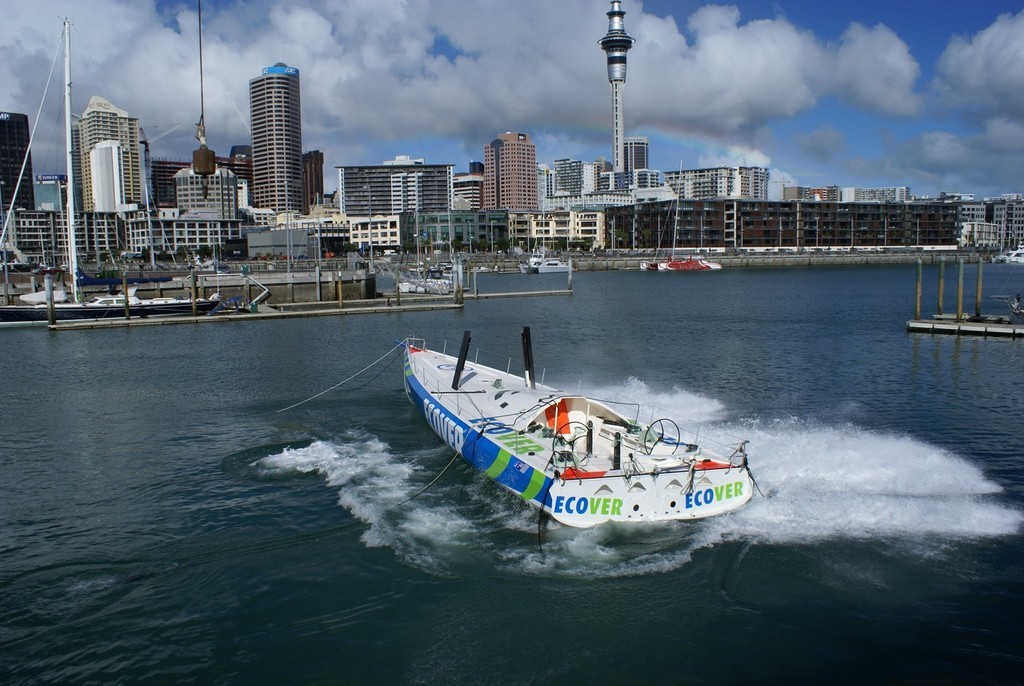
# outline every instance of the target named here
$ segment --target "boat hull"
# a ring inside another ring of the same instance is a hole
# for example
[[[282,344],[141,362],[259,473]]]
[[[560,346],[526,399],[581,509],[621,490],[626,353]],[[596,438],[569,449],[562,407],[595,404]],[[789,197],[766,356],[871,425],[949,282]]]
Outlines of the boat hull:
[[[125,308],[123,304],[116,305],[79,303],[58,303],[54,305],[55,318],[57,322],[102,319],[125,318]],[[161,302],[129,304],[129,316],[143,318],[153,316],[190,315],[193,313],[191,301],[167,299]],[[0,323],[23,323],[48,321],[48,307],[44,304],[37,305],[20,305],[0,306]],[[218,301],[201,300],[196,303],[197,314],[205,314],[217,307]]]
[[[564,398],[555,388],[527,388],[522,378],[480,365],[466,365],[458,391],[449,388],[457,363],[455,358],[407,344],[404,364],[406,392],[417,411],[438,436],[473,467],[561,523],[575,527],[588,527],[611,521],[632,522],[697,519],[722,514],[741,507],[750,499],[753,487],[744,452],[738,462],[700,451],[697,446],[663,443],[649,454],[639,438],[639,428],[613,425],[618,420],[602,406],[600,418],[593,414],[590,434],[584,442],[582,432],[569,443],[557,432],[541,426],[544,413],[564,402],[599,404],[583,397]],[[609,455],[617,441],[621,455],[617,465]],[[591,428],[594,422],[603,423],[600,432]],[[684,451],[692,449],[692,456],[683,458]]]

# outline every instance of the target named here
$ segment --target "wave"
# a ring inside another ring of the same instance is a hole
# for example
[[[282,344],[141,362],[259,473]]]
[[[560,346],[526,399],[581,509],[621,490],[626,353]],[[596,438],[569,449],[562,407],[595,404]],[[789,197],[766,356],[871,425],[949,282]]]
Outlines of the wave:
[[[440,445],[395,453],[386,442],[366,431],[349,430],[341,436],[282,451],[259,459],[256,466],[266,475],[317,472],[338,492],[338,503],[368,527],[360,538],[366,546],[391,548],[405,563],[441,576],[457,575],[486,564],[507,575],[614,577],[664,573],[688,564],[697,550],[733,542],[772,545],[803,545],[834,541],[903,541],[906,548],[927,556],[950,543],[1015,535],[1020,530],[1024,516],[1001,497],[1003,489],[969,458],[907,436],[873,431],[850,424],[824,425],[797,418],[767,422],[724,420],[728,413],[719,401],[680,389],[656,392],[633,378],[625,385],[626,397],[642,404],[673,408],[668,416],[682,423],[696,420],[711,422],[702,433],[747,437],[751,469],[765,498],[756,495],[745,508],[724,516],[697,521],[637,525],[613,524],[582,531],[541,521],[539,512],[456,459],[443,477],[430,484],[454,455]]]

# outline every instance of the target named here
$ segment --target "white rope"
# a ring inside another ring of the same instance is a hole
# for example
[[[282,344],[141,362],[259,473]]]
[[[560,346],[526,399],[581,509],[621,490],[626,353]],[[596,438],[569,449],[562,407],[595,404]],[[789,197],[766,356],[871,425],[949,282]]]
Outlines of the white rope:
[[[342,381],[306,399],[289,406],[276,411],[276,413],[284,412],[299,406],[315,399],[329,392],[334,390],[355,378],[369,369],[376,365],[389,356],[396,350],[401,348],[405,344],[399,343],[378,359],[366,367]]]

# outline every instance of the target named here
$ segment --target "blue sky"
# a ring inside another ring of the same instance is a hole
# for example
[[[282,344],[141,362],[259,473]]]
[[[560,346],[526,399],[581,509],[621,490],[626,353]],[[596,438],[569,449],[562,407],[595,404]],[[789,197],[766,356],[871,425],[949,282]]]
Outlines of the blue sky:
[[[767,166],[778,184],[861,186],[908,185],[916,195],[952,191],[987,196],[1024,191],[1024,11],[1019,3],[989,0],[974,3],[863,1],[839,4],[793,0],[749,0],[725,4],[663,0],[623,1],[626,30],[634,37],[625,92],[625,134],[649,136],[652,167],[664,170],[730,164]],[[511,130],[529,132],[538,148],[538,160],[610,158],[610,94],[599,40],[607,30],[606,0],[295,0],[206,0],[204,7],[206,121],[210,146],[220,153],[247,141],[248,83],[265,66],[281,61],[301,69],[304,148],[324,150],[329,190],[335,165],[376,163],[404,154],[464,170],[496,134]],[[188,158],[199,107],[195,3],[158,0],[52,0],[8,7],[0,42],[11,68],[0,76],[0,110],[26,112],[34,120],[65,15],[74,20],[75,112],[83,111],[90,96],[101,95],[139,119],[157,157]],[[60,170],[59,83],[54,83],[42,114],[33,157],[36,172]]]

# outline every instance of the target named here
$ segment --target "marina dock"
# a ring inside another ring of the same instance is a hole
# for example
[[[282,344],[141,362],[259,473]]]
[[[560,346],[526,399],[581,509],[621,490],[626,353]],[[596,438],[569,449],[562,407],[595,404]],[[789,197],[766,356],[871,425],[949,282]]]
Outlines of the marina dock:
[[[1024,325],[1008,324],[1005,319],[1001,322],[988,320],[976,321],[957,321],[944,319],[926,320],[911,320],[907,322],[907,331],[915,333],[947,334],[958,335],[1014,337],[1024,337]]]
[[[937,313],[930,319],[923,318],[921,314],[922,274],[922,262],[918,259],[917,266],[915,314],[914,318],[906,322],[907,331],[914,333],[949,334],[954,335],[1012,337],[1024,337],[1024,319],[1017,314],[1001,315],[987,315],[981,313],[983,262],[978,264],[974,314],[964,313],[964,261],[961,257],[957,262],[956,308],[955,314],[945,314],[943,310],[945,275],[945,260],[939,262],[938,295]]]

